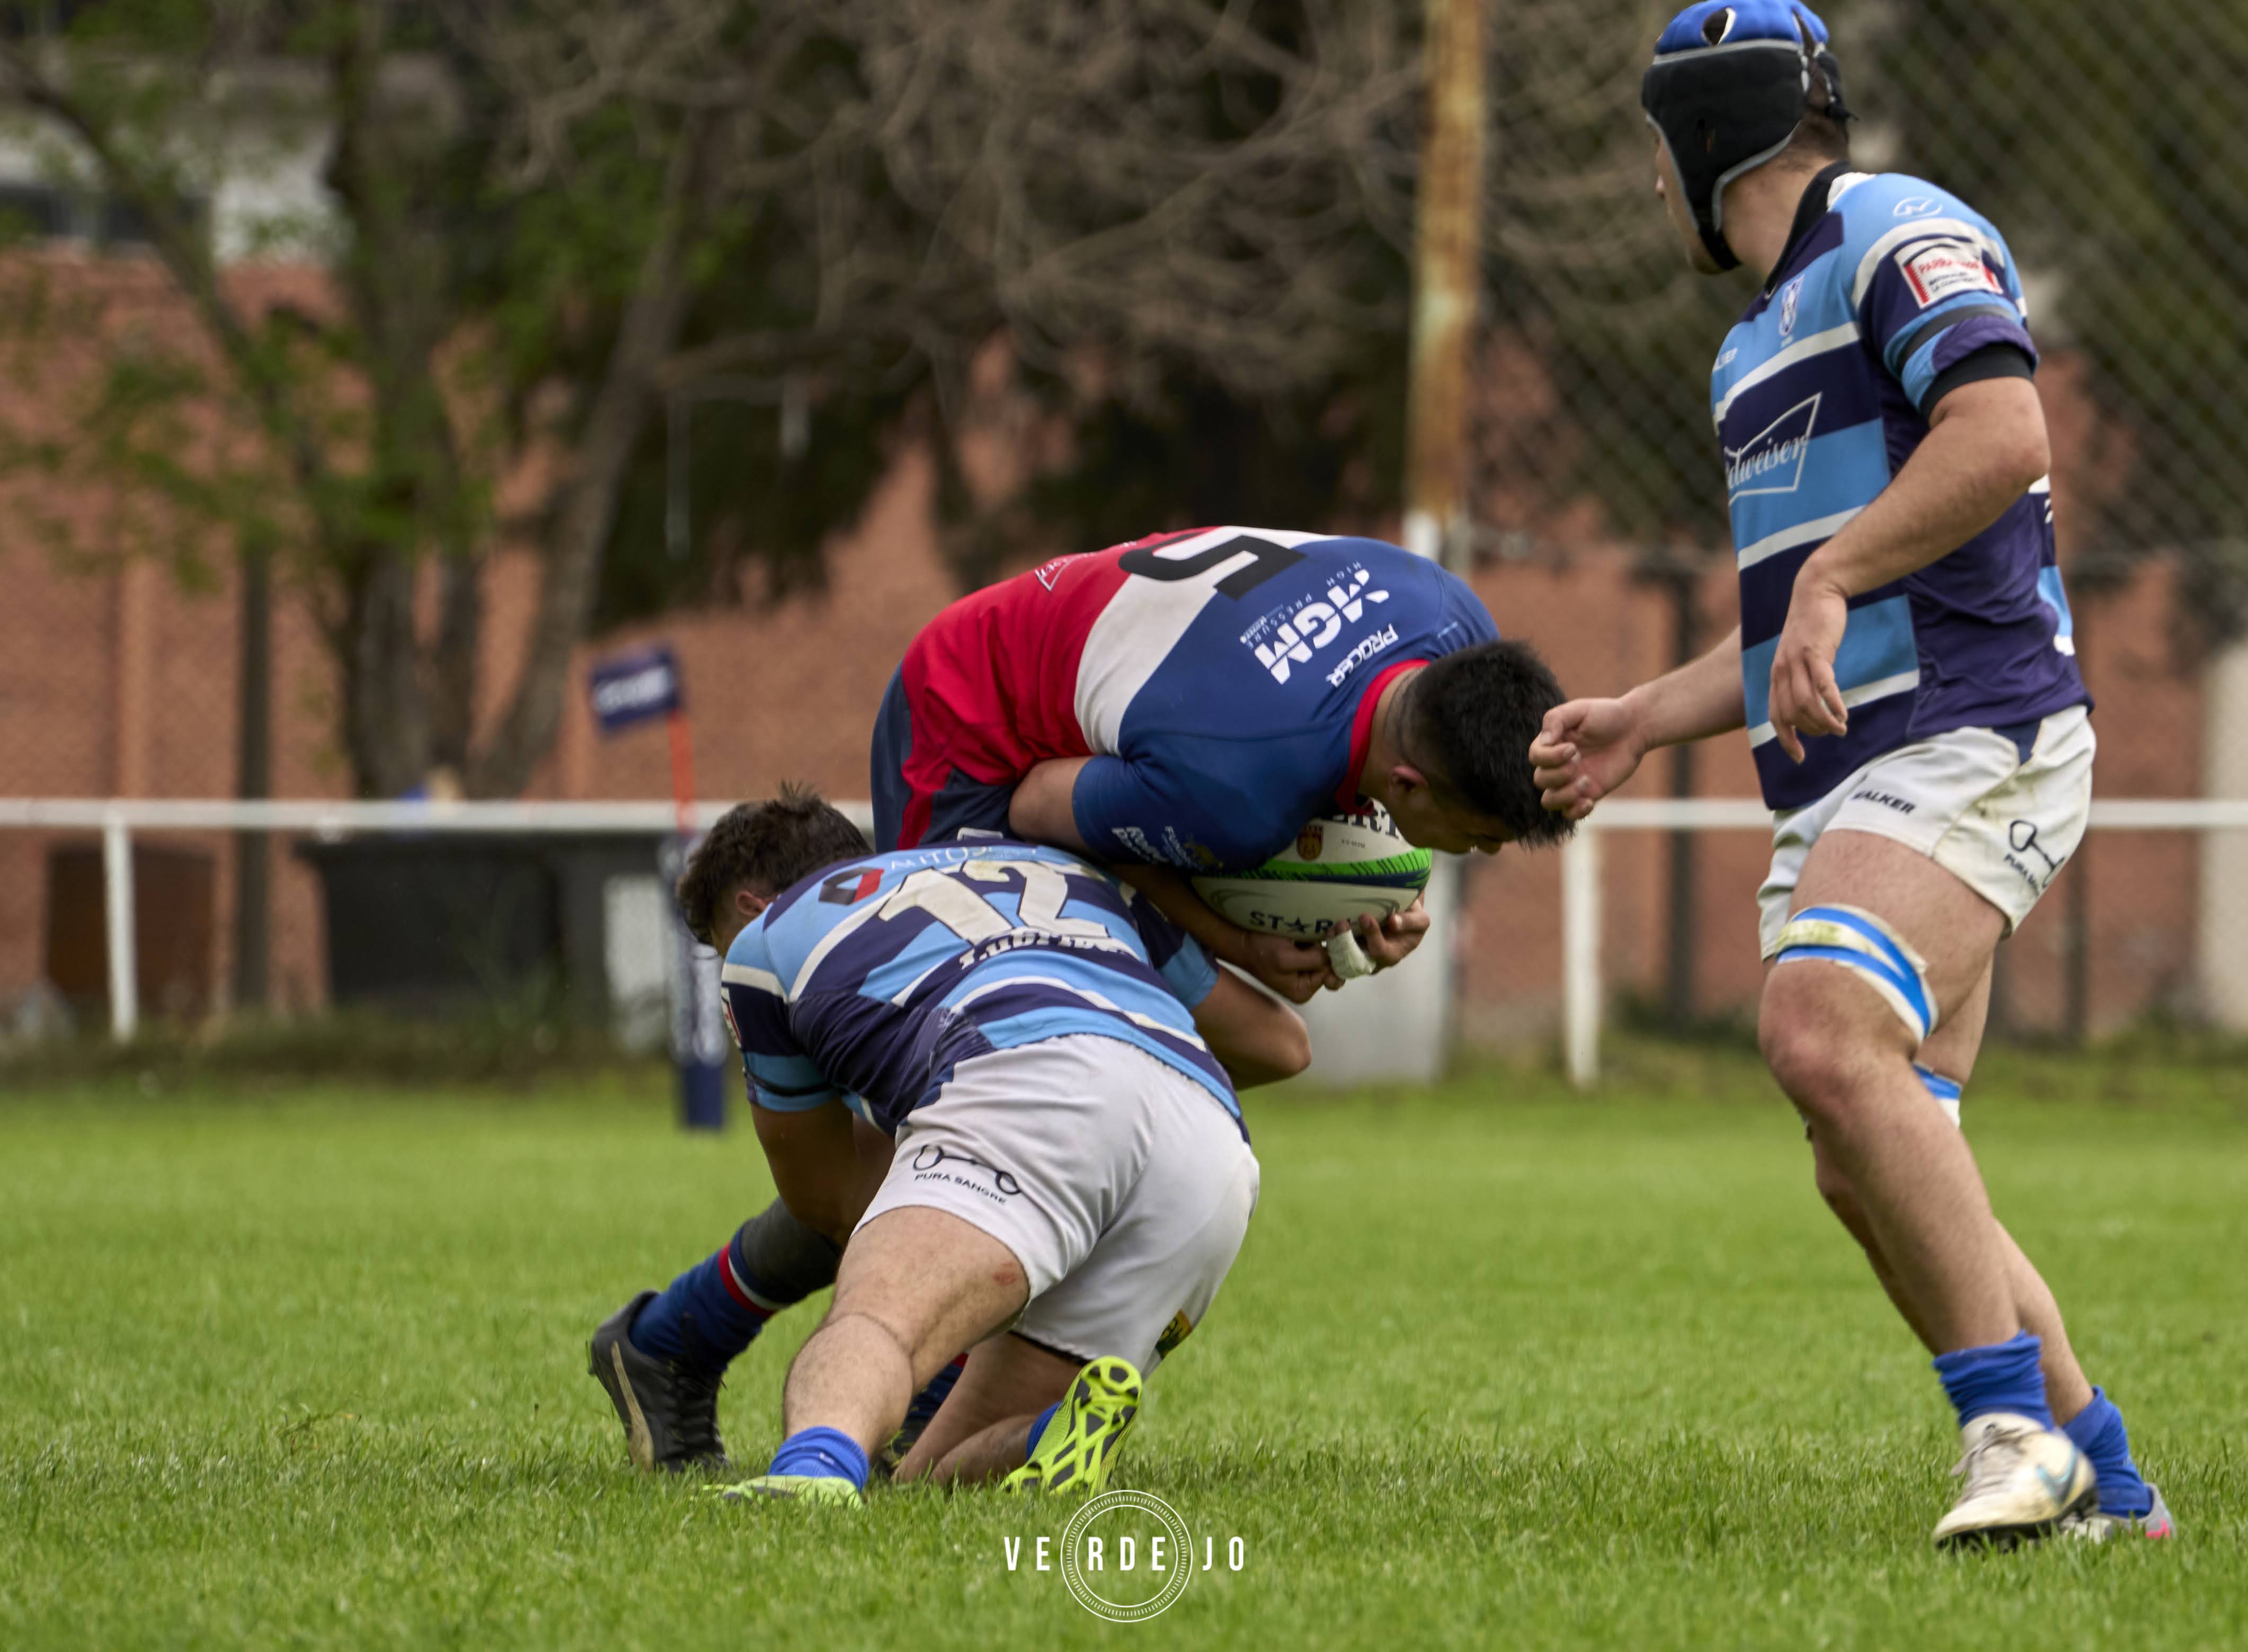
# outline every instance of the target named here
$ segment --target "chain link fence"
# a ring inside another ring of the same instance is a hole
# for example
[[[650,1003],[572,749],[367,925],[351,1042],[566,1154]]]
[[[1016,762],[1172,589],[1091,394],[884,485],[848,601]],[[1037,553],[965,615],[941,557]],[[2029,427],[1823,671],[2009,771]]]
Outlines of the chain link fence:
[[[2111,559],[2166,554],[2192,560],[2205,617],[2229,626],[2248,597],[2248,494],[2238,483],[2248,427],[2248,131],[2236,116],[2237,89],[2248,68],[2248,10],[2176,0],[2126,11],[2086,0],[1836,0],[1826,10],[1854,111],[1854,160],[1866,169],[1913,172],[1956,192],[1999,224],[2021,267],[2057,427],[2064,556]],[[1654,195],[1653,140],[1638,112],[1639,80],[1668,4],[1533,5],[1498,7],[1494,32],[1491,350],[1484,415],[1483,520],[1498,531],[1565,539],[1588,528],[1630,542],[1677,541],[1713,551],[1725,544],[1724,502],[1705,393],[1714,348],[1753,290],[1745,273],[1714,281],[1689,273]]]

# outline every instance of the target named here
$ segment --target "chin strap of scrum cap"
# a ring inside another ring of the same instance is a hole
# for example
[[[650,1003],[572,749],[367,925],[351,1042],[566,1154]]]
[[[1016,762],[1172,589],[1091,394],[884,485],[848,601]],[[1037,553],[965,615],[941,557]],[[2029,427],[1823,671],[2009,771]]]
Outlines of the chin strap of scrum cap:
[[[1806,113],[1813,108],[1841,124],[1850,119],[1842,99],[1840,65],[1827,47],[1828,28],[1799,0],[1701,0],[1675,17],[1658,41],[1654,62],[1643,78],[1641,100],[1648,117],[1663,141],[1704,244],[1721,269],[1735,269],[1739,262],[1723,235],[1723,192],[1733,180],[1780,154]],[[1822,80],[1825,99],[1813,98],[1814,82]]]

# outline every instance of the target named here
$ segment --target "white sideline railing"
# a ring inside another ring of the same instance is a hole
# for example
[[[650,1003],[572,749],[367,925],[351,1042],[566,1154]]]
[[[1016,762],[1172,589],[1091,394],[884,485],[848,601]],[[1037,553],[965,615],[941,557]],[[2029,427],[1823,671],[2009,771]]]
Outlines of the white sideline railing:
[[[397,802],[0,798],[0,828],[97,830],[102,837],[113,1034],[130,1039],[138,1024],[131,839],[135,831],[252,830],[338,836],[354,831],[661,834],[675,829],[678,811],[669,802]],[[1577,1088],[1590,1088],[1598,1079],[1604,993],[1601,969],[1601,839],[1620,830],[1770,829],[1771,814],[1756,798],[1610,800],[1581,826],[1562,851],[1564,1040],[1568,1075]],[[2091,828],[2120,830],[2248,830],[2248,799],[2117,799],[2094,802]],[[692,811],[698,829],[711,825],[731,804],[703,802]],[[865,830],[872,827],[871,806],[846,800],[836,805]]]
[[[132,836],[135,831],[206,830],[300,833],[331,838],[366,830],[422,833],[661,834],[676,830],[680,811],[672,802],[566,802],[91,799],[0,799],[0,828],[99,830],[103,850],[106,932],[113,1036],[122,1042],[135,1034],[139,1019]],[[690,811],[696,829],[707,829],[732,804],[702,802]],[[865,831],[872,829],[871,805],[846,800],[835,805]]]
[[[1604,997],[1600,962],[1601,910],[1601,840],[1611,833],[1629,830],[1771,829],[1772,815],[1757,798],[1699,798],[1696,799],[1619,799],[1602,803],[1562,849],[1564,1044],[1568,1076],[1573,1088],[1590,1089],[1598,1080]],[[2094,829],[2159,831],[2248,830],[2248,799],[2121,799],[2094,802],[2089,823]]]

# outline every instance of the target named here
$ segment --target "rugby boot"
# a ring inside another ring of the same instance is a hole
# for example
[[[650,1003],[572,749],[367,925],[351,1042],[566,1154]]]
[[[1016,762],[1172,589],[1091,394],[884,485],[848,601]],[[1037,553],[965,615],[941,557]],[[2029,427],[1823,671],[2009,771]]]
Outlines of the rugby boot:
[[[769,1474],[732,1484],[710,1486],[708,1490],[719,1499],[730,1502],[746,1502],[757,1499],[784,1500],[856,1507],[864,1505],[863,1495],[850,1481],[830,1476]]]
[[[2104,1542],[2112,1538],[2138,1537],[2151,1539],[2169,1539],[2176,1535],[2171,1515],[2157,1488],[2149,1484],[2148,1488],[2153,1498],[2148,1512],[2136,1516],[2107,1514],[2095,1509],[2066,1524],[2066,1533],[2072,1539],[2095,1543]]]
[[[1037,1491],[1092,1494],[1101,1490],[1123,1439],[1140,1408],[1143,1381],[1131,1363],[1120,1357],[1104,1357],[1087,1363],[1073,1381],[1060,1408],[1047,1424],[1025,1464],[1005,1478],[1001,1489],[1012,1492]]]
[[[607,1393],[624,1428],[631,1461],[643,1471],[679,1472],[692,1468],[723,1471],[728,1465],[716,1418],[717,1393],[722,1384],[722,1367],[691,1358],[703,1348],[691,1318],[684,1321],[687,1360],[656,1359],[643,1353],[631,1342],[629,1332],[642,1309],[658,1293],[644,1290],[600,1325],[591,1341],[589,1369]]]
[[[1989,1546],[2011,1549],[2022,1540],[2046,1537],[2067,1521],[2097,1508],[2096,1473],[2088,1459],[2065,1434],[2016,1414],[1991,1413],[1978,1416],[1962,1429],[1964,1453],[1952,1471],[1966,1481],[1957,1501],[1935,1529],[1933,1541],[1942,1547]]]

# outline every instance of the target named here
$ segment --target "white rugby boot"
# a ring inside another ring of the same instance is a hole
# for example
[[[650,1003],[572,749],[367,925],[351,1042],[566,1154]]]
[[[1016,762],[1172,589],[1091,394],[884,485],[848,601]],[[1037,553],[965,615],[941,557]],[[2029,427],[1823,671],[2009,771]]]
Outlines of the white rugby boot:
[[[2151,1506],[2145,1514],[2135,1517],[2105,1514],[2095,1508],[2065,1526],[2066,1536],[2094,1543],[2106,1542],[2112,1537],[2136,1537],[2152,1539],[2165,1539],[2175,1536],[2175,1524],[2158,1489],[2149,1483]]]
[[[2065,1434],[2018,1414],[1986,1413],[1963,1428],[1964,1456],[1951,1471],[1966,1481],[1957,1503],[1935,1529],[1932,1540],[1940,1547],[1986,1546],[2010,1549],[2023,1539],[2046,1537],[2070,1519],[2097,1509],[2096,1474],[2090,1462]]]

